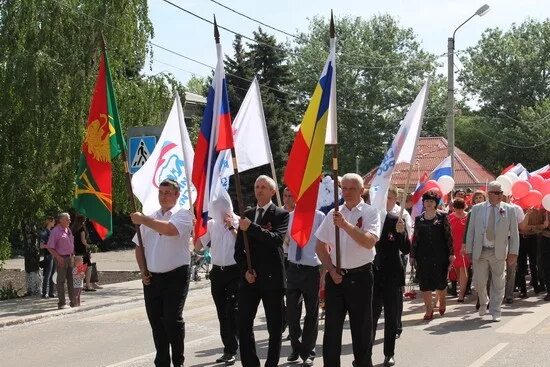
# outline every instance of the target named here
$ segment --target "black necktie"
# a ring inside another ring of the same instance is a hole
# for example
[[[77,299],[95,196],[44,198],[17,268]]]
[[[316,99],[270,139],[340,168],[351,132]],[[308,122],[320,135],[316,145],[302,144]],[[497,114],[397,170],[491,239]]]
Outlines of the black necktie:
[[[257,210],[258,214],[256,219],[254,223],[259,225],[262,219],[263,213],[264,209],[262,208],[258,208]]]

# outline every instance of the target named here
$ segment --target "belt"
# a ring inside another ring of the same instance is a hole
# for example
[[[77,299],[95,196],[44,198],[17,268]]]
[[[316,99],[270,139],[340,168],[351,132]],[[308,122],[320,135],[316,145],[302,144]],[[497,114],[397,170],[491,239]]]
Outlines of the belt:
[[[495,250],[495,247],[483,246],[482,245],[482,250]]]
[[[536,237],[536,234],[526,234],[520,233],[520,237],[523,238],[531,238]]]
[[[364,272],[368,271],[372,269],[372,263],[368,263],[359,267],[347,269],[341,269],[341,273],[342,275],[358,273]]]
[[[290,267],[293,267],[299,269],[308,269],[306,270],[313,269],[318,269],[319,267],[319,265],[312,266],[303,264],[298,264],[291,262],[290,263]]]
[[[212,265],[213,270],[214,269],[218,269],[222,271],[226,271],[235,269],[239,266],[236,264],[231,264],[233,265],[222,266],[216,265]]]
[[[189,267],[188,265],[184,265],[167,272],[161,272],[157,273],[153,272],[150,272],[151,275],[160,276],[168,276],[176,273],[184,269]]]

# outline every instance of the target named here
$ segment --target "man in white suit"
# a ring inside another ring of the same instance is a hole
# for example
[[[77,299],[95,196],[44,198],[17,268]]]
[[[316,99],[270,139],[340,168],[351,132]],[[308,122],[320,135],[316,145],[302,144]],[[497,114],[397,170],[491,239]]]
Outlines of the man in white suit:
[[[476,205],[471,209],[465,242],[466,253],[473,261],[473,269],[480,302],[479,315],[484,316],[486,312],[486,307],[488,300],[486,285],[490,274],[491,276],[490,296],[491,294],[490,311],[493,321],[498,322],[501,316],[501,304],[504,296],[505,286],[505,276],[506,262],[510,265],[515,264],[519,250],[519,241],[518,224],[515,209],[510,205],[502,201],[502,187],[498,181],[491,181],[488,186],[488,201]]]

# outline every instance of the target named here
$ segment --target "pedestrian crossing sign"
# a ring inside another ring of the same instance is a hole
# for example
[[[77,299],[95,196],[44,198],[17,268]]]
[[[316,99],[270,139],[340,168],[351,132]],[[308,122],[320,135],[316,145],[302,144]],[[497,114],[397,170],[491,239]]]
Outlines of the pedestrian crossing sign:
[[[131,137],[129,140],[129,153],[130,158],[129,163],[129,169],[131,174],[135,173],[142,167],[149,157],[153,151],[156,144],[156,136],[138,136],[136,137]]]

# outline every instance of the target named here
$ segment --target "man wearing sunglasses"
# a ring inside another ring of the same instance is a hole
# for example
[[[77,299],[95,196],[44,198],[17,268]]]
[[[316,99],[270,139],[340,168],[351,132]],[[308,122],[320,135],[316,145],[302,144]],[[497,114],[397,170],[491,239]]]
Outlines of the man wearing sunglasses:
[[[476,288],[478,292],[480,302],[479,315],[484,317],[488,300],[486,284],[490,275],[492,279],[490,289],[491,301],[489,310],[495,323],[501,320],[501,304],[504,296],[505,286],[505,274],[506,264],[511,265],[516,263],[519,250],[519,241],[518,222],[514,208],[502,201],[503,195],[501,184],[497,181],[491,181],[488,186],[488,201],[475,205],[471,211],[465,240],[466,256],[473,258],[473,269],[476,276]]]

